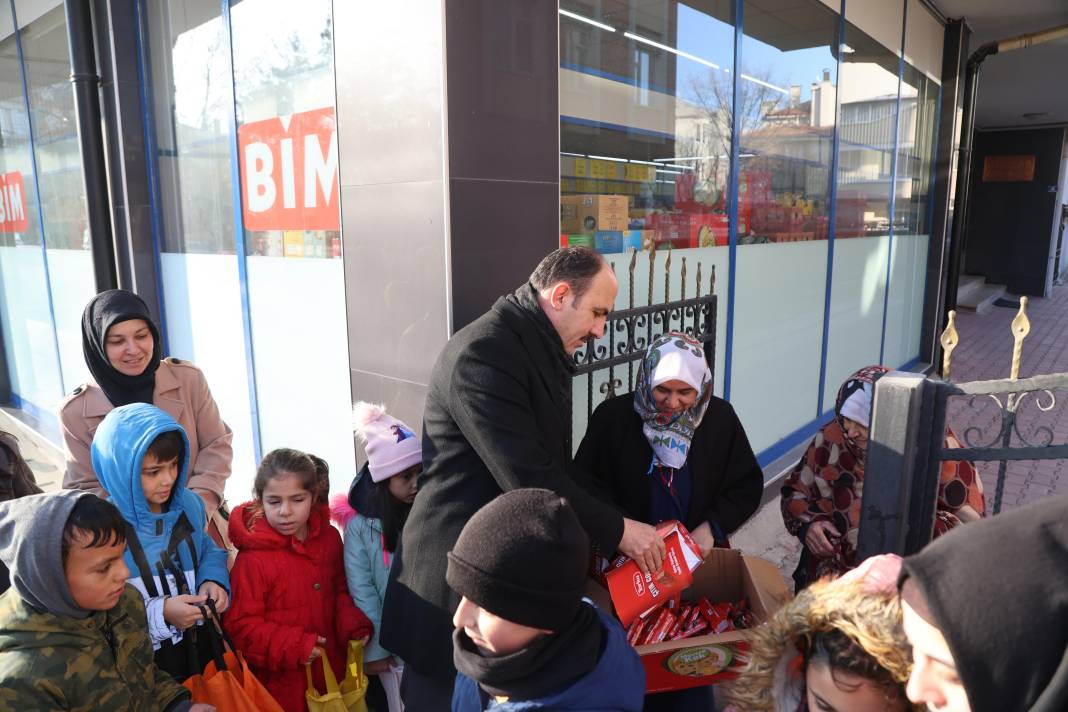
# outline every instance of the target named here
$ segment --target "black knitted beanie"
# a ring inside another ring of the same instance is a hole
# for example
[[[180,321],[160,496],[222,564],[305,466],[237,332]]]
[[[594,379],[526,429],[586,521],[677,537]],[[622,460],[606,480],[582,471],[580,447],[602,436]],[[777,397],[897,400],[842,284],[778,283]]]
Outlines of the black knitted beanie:
[[[517,489],[502,494],[476,512],[463,528],[453,549],[448,554],[446,580],[455,591],[491,613],[511,622],[556,632],[567,627],[578,612],[585,589],[589,560],[589,540],[575,512],[565,499],[548,489]]]

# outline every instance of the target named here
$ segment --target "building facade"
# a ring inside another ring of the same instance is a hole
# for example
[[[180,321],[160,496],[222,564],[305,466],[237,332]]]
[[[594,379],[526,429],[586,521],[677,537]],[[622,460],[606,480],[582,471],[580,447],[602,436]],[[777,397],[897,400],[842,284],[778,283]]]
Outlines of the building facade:
[[[939,308],[929,283],[942,258],[944,225],[936,216],[935,166],[939,132],[945,24],[919,0],[536,0],[358,3],[339,0],[99,0],[88,31],[61,3],[48,0],[1,0],[0,5],[0,319],[9,399],[57,442],[56,405],[88,376],[80,344],[81,309],[98,288],[135,288],[159,316],[165,353],[192,360],[204,370],[223,415],[236,434],[231,500],[245,497],[261,453],[282,445],[314,452],[332,464],[334,490],[345,490],[357,466],[348,410],[355,399],[380,401],[417,427],[433,361],[449,336],[523,281],[541,257],[559,244],[586,244],[606,253],[625,285],[631,250],[673,254],[670,298],[680,297],[682,261],[717,275],[716,393],[733,402],[764,465],[807,438],[832,409],[838,385],[852,370],[874,363],[909,369],[929,364]],[[71,85],[71,36],[92,41],[99,70],[104,171],[95,171],[90,128]],[[109,235],[95,235],[89,200],[95,181],[107,187]],[[605,220],[577,220],[599,202],[621,208]],[[637,260],[636,280],[645,285],[649,260]],[[584,430],[584,408],[576,407],[575,434]]]

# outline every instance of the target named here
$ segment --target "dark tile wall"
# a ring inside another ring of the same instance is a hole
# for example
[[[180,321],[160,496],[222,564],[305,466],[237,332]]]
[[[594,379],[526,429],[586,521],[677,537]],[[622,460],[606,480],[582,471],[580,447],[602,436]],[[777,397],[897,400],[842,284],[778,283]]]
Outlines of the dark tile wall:
[[[454,332],[479,316],[502,294],[524,282],[541,258],[559,244],[559,170],[558,31],[557,2],[548,0],[448,0],[445,4],[451,264]]]

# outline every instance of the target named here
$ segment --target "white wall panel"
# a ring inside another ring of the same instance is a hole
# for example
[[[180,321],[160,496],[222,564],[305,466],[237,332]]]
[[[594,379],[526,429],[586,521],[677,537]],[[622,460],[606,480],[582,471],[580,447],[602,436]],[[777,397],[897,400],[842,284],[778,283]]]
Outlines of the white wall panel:
[[[736,283],[731,388],[731,401],[745,428],[754,451],[758,453],[816,417],[826,288],[827,240],[801,242],[739,246],[737,250]]]
[[[904,14],[904,0],[846,0],[846,20],[859,28],[895,54],[900,56]]]

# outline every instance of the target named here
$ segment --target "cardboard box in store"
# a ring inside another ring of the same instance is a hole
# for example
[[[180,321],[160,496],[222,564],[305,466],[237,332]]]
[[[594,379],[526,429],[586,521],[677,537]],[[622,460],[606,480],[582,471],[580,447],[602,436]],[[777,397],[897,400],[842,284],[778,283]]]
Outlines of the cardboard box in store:
[[[729,241],[729,216],[721,213],[668,213],[655,215],[652,219],[658,248],[666,248],[669,244],[675,249],[697,247],[726,246]]]
[[[283,234],[283,256],[289,258],[300,258],[304,257],[304,251],[305,243],[303,230],[286,230]]]
[[[738,670],[744,663],[745,630],[635,647],[645,668],[647,692],[654,693],[716,684],[736,677]],[[745,598],[758,622],[762,623],[769,619],[790,597],[781,574],[773,564],[760,558],[742,555],[738,550],[714,549],[693,573],[693,583],[682,595],[683,600],[694,602],[703,596],[714,602],[736,602]],[[611,597],[605,588],[591,579],[586,593],[603,610],[614,611]]]
[[[595,248],[594,237],[593,233],[577,233],[573,234],[562,235],[562,240],[566,237],[566,242],[562,242],[562,246],[579,246],[591,248]]]
[[[569,234],[602,230],[609,231],[622,231],[628,229],[629,220],[628,207],[628,197],[623,195],[566,195],[561,197],[561,231]]]

